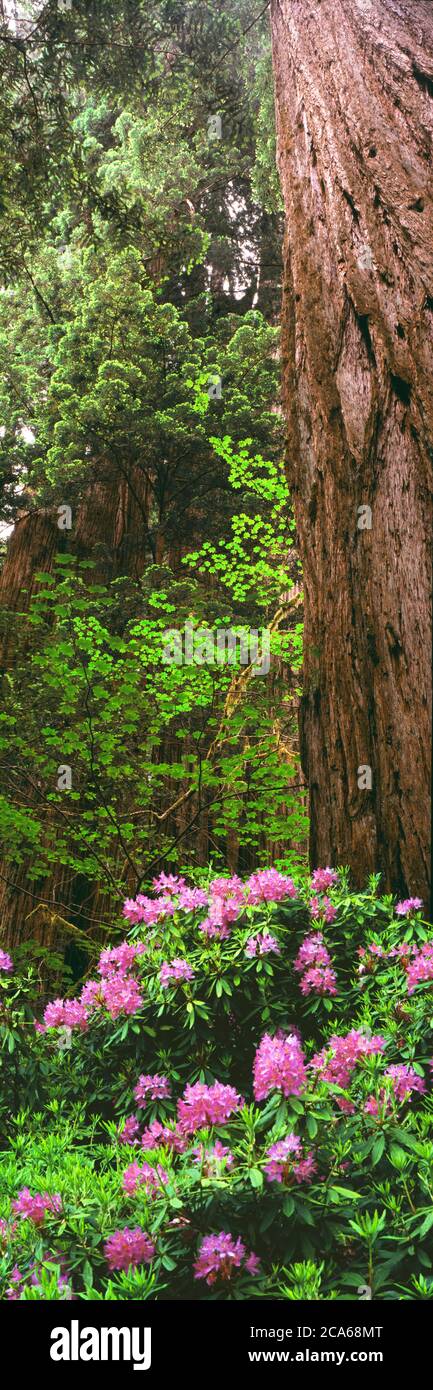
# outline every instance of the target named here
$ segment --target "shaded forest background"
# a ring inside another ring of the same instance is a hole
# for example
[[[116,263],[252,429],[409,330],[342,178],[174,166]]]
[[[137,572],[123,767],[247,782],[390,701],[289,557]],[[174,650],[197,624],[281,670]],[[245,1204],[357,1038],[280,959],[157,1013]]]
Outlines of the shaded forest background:
[[[245,3],[111,3],[32,7],[15,24],[2,12],[2,287],[0,313],[3,562],[1,578],[3,691],[0,818],[4,859],[0,867],[3,936],[10,942],[27,937],[59,942],[71,927],[98,932],[125,898],[163,866],[219,864],[243,871],[261,861],[303,862],[306,852],[306,793],[298,757],[297,710],[300,691],[302,592],[283,457],[279,347],[283,216],[276,169],[269,17]],[[247,667],[163,664],[164,633],[187,622],[213,630],[273,630],[271,671],[265,679]]]

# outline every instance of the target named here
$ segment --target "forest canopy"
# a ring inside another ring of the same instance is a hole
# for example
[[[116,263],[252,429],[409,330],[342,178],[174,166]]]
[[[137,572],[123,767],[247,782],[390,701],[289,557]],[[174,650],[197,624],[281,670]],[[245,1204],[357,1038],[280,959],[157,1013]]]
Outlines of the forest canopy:
[[[230,861],[233,867],[276,854],[297,862],[305,853],[306,813],[296,734],[302,622],[294,523],[283,463],[284,430],[279,405],[279,298],[282,217],[276,170],[268,17],[246,4],[108,4],[27,6],[14,25],[5,13],[0,37],[6,72],[2,92],[2,291],[0,302],[2,508],[4,540],[15,521],[16,565],[4,571],[1,835],[5,850],[4,890],[14,922],[17,885],[41,901],[55,899],[80,926],[109,898],[137,888],[159,863]],[[187,623],[199,634],[237,633],[229,663],[164,665],[164,634]],[[272,686],[240,662],[241,640],[265,632],[272,649]]]

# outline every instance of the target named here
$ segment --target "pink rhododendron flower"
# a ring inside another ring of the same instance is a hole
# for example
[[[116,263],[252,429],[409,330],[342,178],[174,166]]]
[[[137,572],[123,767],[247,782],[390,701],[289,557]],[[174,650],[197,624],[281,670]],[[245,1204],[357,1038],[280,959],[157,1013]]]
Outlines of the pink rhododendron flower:
[[[409,958],[412,954],[416,954],[418,948],[414,944],[404,941],[393,947],[387,952],[388,958],[400,957],[404,961]]]
[[[175,895],[186,886],[186,880],[182,877],[171,874],[167,875],[162,871],[157,878],[153,878],[153,889],[164,894]]]
[[[79,1000],[64,1000],[59,998],[53,1001],[46,1006],[44,1013],[44,1020],[45,1028],[53,1028],[68,1027],[72,1029],[77,1028],[84,1032],[88,1026],[88,1012],[84,1004]]]
[[[286,897],[294,898],[298,895],[296,888],[291,878],[280,873],[275,868],[266,870],[259,870],[251,875],[247,881],[246,886],[248,893],[248,902],[253,905],[265,902],[277,902],[282,900]]]
[[[141,1074],[138,1082],[134,1089],[134,1096],[140,1108],[145,1108],[150,1101],[154,1101],[158,1099],[165,1099],[169,1097],[171,1093],[171,1087],[168,1078],[157,1074],[149,1075]]]
[[[210,920],[210,918],[206,918],[199,926],[200,932],[210,940],[214,939],[225,940],[229,938],[231,934],[230,929],[227,923],[219,924]]]
[[[263,1168],[269,1181],[275,1181],[286,1184],[293,1181],[300,1182],[310,1182],[317,1167],[311,1151],[303,1156],[301,1140],[291,1132],[284,1138],[271,1145],[266,1154],[267,1161]]]
[[[321,900],[315,896],[310,900],[310,908],[311,916],[316,919],[323,917],[328,924],[335,920],[337,914],[337,910],[328,897],[324,896]]]
[[[199,907],[207,906],[208,902],[208,895],[204,889],[197,888],[184,887],[179,894],[178,903],[178,907],[185,911],[191,911],[195,910]]]
[[[138,1265],[150,1263],[155,1256],[156,1248],[152,1239],[138,1226],[132,1229],[126,1228],[114,1232],[105,1243],[104,1251],[110,1270],[127,1270]]]
[[[411,956],[418,954],[418,948],[414,945],[406,941],[398,943],[387,951],[381,944],[374,942],[369,943],[366,948],[358,947],[358,954],[361,962],[358,969],[359,976],[373,971],[376,963],[382,960],[393,959],[399,958],[406,969],[409,965]]]
[[[122,1178],[122,1188],[130,1195],[134,1195],[139,1187],[144,1187],[148,1195],[152,1197],[159,1190],[169,1181],[169,1176],[165,1169],[160,1165],[153,1167],[146,1162],[142,1166],[135,1161],[128,1166],[124,1172]]]
[[[133,1146],[138,1142],[139,1128],[139,1124],[135,1116],[132,1116],[127,1118],[122,1129],[119,1128],[117,1132],[117,1137],[119,1142]]]
[[[300,947],[296,958],[294,962],[294,969],[299,972],[303,971],[311,965],[330,965],[330,957],[321,932],[317,932],[305,938]]]
[[[192,980],[194,977],[194,971],[187,961],[177,958],[170,962],[163,962],[160,972],[160,981],[162,988],[167,988],[171,982],[180,983]]]
[[[280,947],[278,942],[275,937],[268,933],[259,933],[255,936],[251,936],[246,943],[245,953],[248,957],[252,958],[270,953],[280,954]]]
[[[45,1028],[62,1027],[79,1028],[84,1031],[88,1026],[91,1011],[105,1008],[114,1021],[122,1014],[131,1016],[141,1008],[143,1001],[138,982],[131,973],[137,959],[146,949],[143,943],[134,944],[124,941],[118,947],[105,949],[101,954],[98,967],[101,976],[101,980],[89,980],[83,987],[79,999],[69,1000],[56,999],[46,1006],[44,1017]]]
[[[352,1072],[362,1056],[380,1053],[386,1047],[386,1040],[379,1035],[370,1037],[355,1029],[344,1036],[332,1036],[328,1045],[312,1058],[310,1067],[321,1074],[321,1079],[340,1086],[345,1089],[349,1083]]]
[[[17,1264],[13,1268],[11,1276],[12,1283],[6,1292],[6,1300],[11,1301],[20,1301],[24,1290],[27,1286],[41,1287],[42,1271],[50,1264],[59,1265],[60,1269],[57,1281],[57,1287],[59,1291],[59,1297],[66,1301],[73,1301],[74,1297],[70,1283],[70,1277],[65,1270],[64,1263],[62,1256],[55,1253],[47,1252],[39,1263],[32,1266],[26,1275],[22,1275]]]
[[[239,913],[243,906],[243,903],[232,897],[217,897],[211,900],[209,908],[209,919],[214,925],[221,926],[225,926],[237,920]]]
[[[137,899],[126,899],[123,906],[123,914],[131,924],[137,924],[146,920],[155,923],[158,919],[158,910],[153,900],[148,899],[149,908],[151,915],[150,919],[146,918],[145,905],[145,901],[143,898],[140,903]]]
[[[104,1003],[103,985],[102,980],[88,980],[81,990],[80,999],[81,1004],[85,1005],[89,1011],[99,1007],[103,1007]]]
[[[338,873],[333,869],[329,867],[324,868],[318,868],[313,871],[311,882],[311,888],[317,892],[322,892],[329,888],[338,881]]]
[[[221,878],[214,880],[210,887],[210,894],[208,910],[208,917],[200,924],[200,931],[210,939],[216,938],[221,940],[229,938],[231,924],[236,921],[244,906],[244,889],[240,880],[235,876],[230,879]]]
[[[307,995],[313,992],[320,995],[337,993],[335,972],[332,967],[332,962],[321,932],[306,937],[300,948],[294,964],[294,969],[299,972],[303,972],[300,988],[303,995]]]
[[[423,901],[417,897],[413,897],[402,901],[397,904],[395,909],[396,915],[402,916],[406,916],[413,912],[421,909],[423,905]]]
[[[207,1178],[218,1177],[225,1171],[229,1171],[232,1167],[234,1163],[234,1157],[229,1148],[223,1145],[221,1141],[217,1140],[211,1148],[207,1148],[203,1145],[198,1145],[194,1150],[194,1162],[201,1166],[203,1176]]]
[[[122,1014],[130,1016],[136,1013],[142,1006],[143,1000],[137,981],[129,976],[118,975],[110,976],[102,981],[102,993],[105,1006],[113,1021]]]
[[[123,907],[123,915],[133,924],[144,923],[149,926],[154,925],[168,915],[173,915],[176,909],[170,894],[158,899],[152,899],[143,895],[139,894],[135,900],[127,899]]]
[[[134,966],[137,956],[144,953],[146,948],[143,943],[134,944],[124,941],[117,947],[104,949],[100,956],[98,966],[98,972],[103,976],[110,976],[118,972],[125,973]]]
[[[379,1101],[374,1095],[370,1095],[365,1103],[364,1108],[365,1112],[370,1114],[376,1117],[379,1112]]]
[[[179,1128],[184,1133],[193,1133],[197,1130],[219,1124],[224,1124],[229,1117],[244,1105],[244,1101],[234,1087],[217,1082],[210,1086],[203,1083],[198,1082],[193,1085],[187,1085],[183,1097],[178,1103]]]
[[[332,967],[310,967],[303,975],[300,984],[301,993],[306,996],[312,992],[319,995],[336,995],[337,991],[336,982],[336,976]]]
[[[391,1078],[395,1095],[397,1100],[402,1102],[410,1098],[413,1092],[424,1093],[426,1089],[424,1080],[410,1066],[403,1064],[390,1065],[386,1070],[384,1075]]]
[[[335,1095],[333,1098],[335,1104],[341,1112],[348,1115],[352,1115],[356,1113],[356,1108],[354,1104],[348,1099],[339,1095]]]
[[[293,1155],[300,1155],[302,1147],[301,1139],[292,1133],[290,1133],[281,1140],[271,1145],[267,1152],[266,1157],[270,1160],[278,1159],[283,1161],[283,1167],[286,1160],[293,1162]],[[264,1167],[266,1172],[271,1165],[271,1163]],[[276,1180],[283,1181],[280,1175]]]
[[[412,994],[417,984],[433,981],[433,942],[425,942],[413,957],[407,968],[407,978],[408,994]]]
[[[278,1032],[273,1038],[267,1034],[263,1036],[256,1053],[253,1066],[254,1084],[254,1095],[256,1100],[266,1099],[273,1090],[280,1090],[284,1096],[300,1095],[306,1084],[307,1076],[304,1055],[298,1038],[294,1033],[287,1035]]]
[[[19,1268],[16,1264],[11,1271],[11,1286],[6,1291],[6,1300],[11,1301],[16,1301],[20,1300],[22,1290],[25,1286],[25,1278],[21,1273]]]
[[[229,877],[221,876],[213,880],[210,885],[209,892],[211,899],[220,898],[224,900],[230,897],[237,899],[239,903],[245,902],[245,887],[241,879],[236,875]]]
[[[381,1088],[378,1096],[370,1095],[364,1105],[364,1112],[371,1115],[375,1118],[382,1121],[387,1117],[391,1115],[393,1108],[391,1098],[384,1088]]]
[[[204,1237],[199,1249],[198,1256],[194,1266],[194,1278],[199,1279],[205,1279],[208,1285],[213,1285],[217,1279],[226,1282],[232,1279],[235,1272],[243,1268],[253,1275],[257,1274],[259,1269],[259,1261],[257,1256],[252,1253],[248,1255],[240,1236],[235,1241],[230,1233],[221,1232],[217,1235],[211,1235]]]
[[[153,1121],[143,1132],[141,1144],[143,1149],[148,1150],[152,1150],[165,1147],[179,1153],[184,1152],[187,1146],[185,1139],[176,1127],[164,1125],[157,1121]]]
[[[7,953],[0,949],[0,970],[6,973],[12,972],[13,968],[13,962],[11,956]]]
[[[317,1167],[311,1151],[300,1160],[300,1162],[294,1165],[294,1174],[296,1182],[310,1182],[314,1173],[317,1171]]]
[[[12,1202],[13,1211],[23,1219],[28,1219],[38,1226],[43,1225],[47,1213],[60,1214],[62,1207],[62,1202],[59,1194],[52,1195],[37,1193],[32,1195],[26,1186],[18,1194],[18,1198]]]

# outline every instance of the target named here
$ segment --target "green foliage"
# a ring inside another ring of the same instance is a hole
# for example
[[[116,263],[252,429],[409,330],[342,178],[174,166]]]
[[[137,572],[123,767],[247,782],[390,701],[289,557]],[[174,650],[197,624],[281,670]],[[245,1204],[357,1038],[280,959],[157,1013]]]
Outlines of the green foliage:
[[[77,574],[73,557],[60,556],[57,575],[39,575],[39,586],[27,616],[17,622],[24,653],[8,680],[6,701],[0,721],[0,753],[8,792],[0,801],[1,832],[9,862],[18,863],[32,850],[31,878],[39,879],[53,863],[61,863],[119,892],[130,882],[137,886],[152,861],[165,854],[177,859],[172,826],[165,827],[164,812],[176,798],[176,783],[187,788],[194,815],[212,805],[216,833],[224,836],[232,825],[242,843],[264,854],[263,831],[287,843],[303,833],[302,813],[289,786],[294,766],[280,762],[265,680],[258,674],[249,680],[246,695],[227,717],[224,704],[239,667],[240,650],[232,655],[236,664],[217,661],[214,634],[232,629],[232,614],[217,600],[211,617],[207,594],[194,580],[175,582],[170,572],[150,570],[137,586],[120,579],[109,586],[93,585],[91,570],[85,564]],[[180,665],[171,661],[170,630],[183,631],[186,625],[211,639],[211,660],[204,662],[200,646]],[[70,791],[58,786],[58,769],[66,765],[73,769]],[[234,629],[241,634],[246,626],[237,618]],[[276,638],[277,649],[291,638]],[[294,721],[289,706],[287,722]],[[242,799],[248,786],[248,803]]]
[[[102,888],[113,898],[137,884],[160,856],[201,860],[200,831],[209,816],[215,856],[225,857],[229,833],[245,854],[265,859],[269,840],[303,854],[306,813],[292,786],[297,774],[296,708],[301,636],[300,614],[288,608],[272,639],[272,683],[256,678],[235,689],[240,664],[164,664],[164,631],[183,631],[186,621],[208,633],[268,628],[297,573],[292,516],[282,466],[283,434],[278,402],[279,218],[268,195],[272,126],[266,139],[268,16],[253,24],[247,0],[116,3],[78,0],[62,13],[50,0],[18,40],[0,23],[6,75],[1,94],[4,166],[3,292],[0,298],[0,452],[3,519],[10,523],[22,511],[55,517],[59,505],[71,507],[72,528],[59,532],[59,554],[51,571],[43,558],[29,612],[26,592],[0,615],[1,632],[11,643],[0,731],[1,772],[0,839],[9,875],[27,864],[33,886],[59,867],[68,870],[75,899]],[[71,766],[72,786],[62,792],[56,784],[59,766]],[[209,116],[221,116],[222,139],[209,138]],[[183,795],[186,816],[171,815],[171,806]],[[209,381],[221,377],[222,394],[209,395]],[[263,193],[252,183],[258,159]]]
[[[429,1074],[433,1040],[431,983],[421,984],[408,996],[405,969],[411,946],[432,940],[432,930],[417,916],[403,921],[395,917],[392,899],[379,897],[375,879],[363,893],[350,893],[344,872],[330,894],[337,916],[331,926],[309,919],[309,882],[301,882],[297,897],[243,908],[227,940],[206,939],[198,929],[203,912],[177,911],[154,928],[135,926],[128,939],[146,945],[135,966],[143,1001],[133,1014],[113,1019],[101,1009],[82,1032],[76,1027],[64,1049],[61,1027],[37,1035],[31,1017],[37,1001],[37,968],[28,952],[12,975],[2,976],[2,1150],[0,1166],[0,1215],[2,1220],[1,1286],[23,1300],[70,1298],[71,1285],[76,1299],[203,1298],[353,1299],[367,1285],[376,1300],[432,1298],[433,1115]],[[254,1103],[252,1087],[253,1056],[263,1034],[287,1033],[297,1026],[308,1063],[335,1036],[357,1030],[365,1039],[379,1034],[385,1042],[381,1050],[359,1057],[346,1085],[323,1079],[313,1070],[299,1093],[284,1096],[278,1088]],[[173,1123],[176,1101],[188,1083],[217,1081],[234,1086],[246,1101],[227,1121],[188,1135],[180,1154],[162,1145],[145,1151],[119,1142],[118,1131],[134,1111],[141,1125]],[[238,1274],[211,1287],[193,1277],[193,1265],[203,1235],[228,1230],[261,1258],[259,1275]],[[305,937],[320,926],[338,979],[336,995],[302,994],[294,961]],[[109,1275],[103,1245],[114,1230],[138,1225],[151,1234],[157,1253],[150,1269],[143,1265]],[[290,1133],[296,1136],[317,1165],[309,1180],[287,1174],[280,1183],[267,1177],[268,1148]],[[34,1193],[61,1194],[61,1208],[38,1225],[17,1215],[11,1224],[11,1203],[24,1186]],[[162,1165],[167,1178],[151,1196],[143,1185],[130,1192],[122,1184],[122,1173],[134,1162]],[[141,1073],[168,1076],[173,1096],[137,1107],[133,1092]],[[397,1062],[424,1081],[424,1093],[398,1099],[385,1070]],[[195,971],[190,982],[160,986],[161,961],[182,957]],[[246,941],[265,932],[276,938],[281,952],[246,957]],[[218,1139],[233,1159],[205,1157]],[[365,1105],[372,1095],[378,1099],[377,1114]]]

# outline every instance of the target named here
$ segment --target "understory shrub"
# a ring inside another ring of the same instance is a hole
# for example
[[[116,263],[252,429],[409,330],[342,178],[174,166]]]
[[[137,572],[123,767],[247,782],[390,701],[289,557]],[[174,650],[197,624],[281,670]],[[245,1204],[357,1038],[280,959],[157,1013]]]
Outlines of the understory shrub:
[[[433,1043],[433,929],[423,919],[419,898],[400,903],[379,894],[379,879],[371,878],[364,893],[350,892],[347,871],[324,868],[295,882],[278,869],[259,870],[247,880],[197,873],[194,883],[162,873],[150,891],[124,903],[124,920],[77,989],[69,984],[63,996],[41,1005],[38,964],[27,947],[13,955],[0,951],[2,1075],[0,1114],[0,1297],[11,1300],[276,1299],[424,1299],[433,1297],[433,1106],[431,1086]]]

